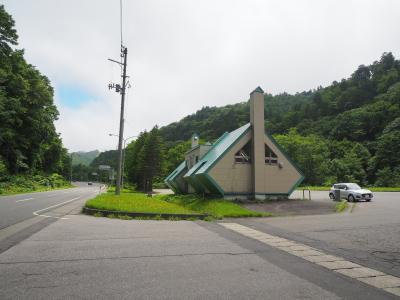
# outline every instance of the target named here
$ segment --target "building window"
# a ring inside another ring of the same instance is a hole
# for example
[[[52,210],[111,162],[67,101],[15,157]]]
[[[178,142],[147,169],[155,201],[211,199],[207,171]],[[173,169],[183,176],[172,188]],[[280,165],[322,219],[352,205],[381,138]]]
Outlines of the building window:
[[[265,163],[268,164],[273,165],[277,165],[278,163],[278,158],[276,154],[266,145],[265,146]]]
[[[251,163],[251,142],[249,141],[244,147],[235,154],[235,163]]]

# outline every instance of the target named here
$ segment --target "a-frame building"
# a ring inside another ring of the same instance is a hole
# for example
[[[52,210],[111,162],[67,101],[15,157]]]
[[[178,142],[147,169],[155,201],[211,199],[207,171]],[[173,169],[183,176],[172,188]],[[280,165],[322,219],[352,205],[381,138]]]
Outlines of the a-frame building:
[[[214,144],[198,145],[198,135],[192,136],[192,148],[186,154],[186,158],[165,180],[166,184],[176,193],[188,193],[211,194],[230,199],[263,199],[289,196],[304,178],[301,172],[289,158],[270,135],[265,132],[264,125],[264,92],[259,86],[250,95],[250,123],[243,126],[231,132],[225,132]]]

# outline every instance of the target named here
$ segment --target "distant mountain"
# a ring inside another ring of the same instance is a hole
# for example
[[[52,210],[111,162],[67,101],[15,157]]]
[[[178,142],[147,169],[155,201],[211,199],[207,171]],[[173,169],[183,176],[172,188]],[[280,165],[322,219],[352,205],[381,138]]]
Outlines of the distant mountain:
[[[97,150],[93,150],[95,151],[84,152],[82,151],[74,152],[70,155],[72,155],[72,163],[73,165],[77,165],[81,164],[87,166],[89,166],[94,159],[99,156],[100,152]]]
[[[102,152],[90,163],[90,167],[94,170],[98,170],[99,165],[107,165],[111,166],[114,170],[117,170],[118,152],[117,150],[109,150],[107,151]]]

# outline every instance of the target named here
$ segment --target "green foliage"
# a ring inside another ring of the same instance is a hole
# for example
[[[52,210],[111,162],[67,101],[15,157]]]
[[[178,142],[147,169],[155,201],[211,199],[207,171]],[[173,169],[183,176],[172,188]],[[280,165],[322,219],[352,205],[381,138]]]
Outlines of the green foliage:
[[[377,171],[377,178],[376,185],[379,187],[391,187],[400,186],[400,167],[395,168],[393,169],[389,167],[384,168]]]
[[[348,206],[348,202],[347,200],[343,200],[341,201],[337,203],[336,203],[335,207],[335,211],[338,213],[340,213],[346,210]]]
[[[177,204],[173,203],[169,203],[160,199],[156,197],[147,197],[147,195],[143,193],[122,193],[119,197],[111,193],[105,193],[97,196],[93,199],[86,201],[86,207],[91,208],[103,210],[116,211],[132,212],[143,213],[160,213],[183,214],[190,214],[195,213],[191,210],[183,207]]]
[[[54,123],[58,116],[58,112],[53,100],[53,90],[47,77],[41,74],[36,68],[25,61],[23,50],[19,50],[14,47],[18,44],[17,35],[12,17],[5,11],[4,6],[0,4],[0,155],[2,159],[2,165],[10,175],[44,173],[48,174],[55,173],[66,174],[69,167],[66,159],[67,153],[55,128]]]
[[[66,188],[71,187],[70,183],[64,180],[62,176],[58,174],[53,174],[44,176],[42,175],[9,175],[0,180],[0,194],[6,195],[11,194],[46,191],[48,190]]]
[[[115,175],[117,170],[118,164],[118,150],[110,150],[106,151],[100,153],[97,157],[93,159],[89,166],[87,175],[88,179],[93,180],[97,179],[102,182],[110,183],[110,177],[111,173],[109,172],[114,172]],[[110,166],[112,170],[100,170],[99,167],[101,165],[106,165]],[[93,172],[98,174],[98,176],[91,175]],[[84,167],[81,167],[83,172]]]
[[[235,217],[254,217],[269,216],[272,214],[255,212],[244,208],[230,201],[219,199],[204,198],[194,195],[177,196],[173,195],[158,195],[154,197],[148,197],[143,193],[123,193],[119,196],[109,193],[104,193],[86,202],[85,207],[103,210],[143,213],[154,213],[159,214],[163,213],[178,214],[194,214],[198,213],[205,214],[209,214],[212,218]],[[161,216],[150,217],[150,219],[162,219]],[[149,218],[139,217],[135,219],[149,219]],[[174,221],[181,218],[173,218]]]
[[[303,171],[308,183],[315,185],[321,185],[325,174],[327,174],[327,166],[325,163],[329,157],[329,153],[328,146],[324,140],[318,136],[314,135],[304,136],[300,136],[295,129],[291,129],[287,135],[276,135],[275,138],[278,143],[284,148],[289,156],[290,157],[299,164],[301,170]]]
[[[18,36],[16,31],[14,27],[15,23],[11,16],[5,11],[4,6],[5,5],[0,5],[0,51],[4,53],[8,53],[12,51],[10,45],[17,45]]]
[[[144,132],[140,134],[137,140],[130,143],[125,152],[125,163],[128,175],[129,182],[136,185],[139,190],[152,191],[153,187],[153,183],[155,179],[164,176],[164,146],[157,125],[149,132]]]
[[[4,162],[1,157],[0,155],[0,181],[1,181],[5,180],[8,175],[8,171]]]
[[[72,164],[73,166],[78,165],[80,164],[85,166],[89,166],[92,162],[100,153],[98,150],[94,150],[94,151],[85,152],[79,151],[81,152],[75,152],[71,153],[72,159]]]
[[[168,174],[172,172],[181,162],[185,160],[185,152],[187,152],[191,147],[191,142],[189,141],[184,142],[180,141],[181,142],[176,142],[174,146],[172,146],[166,151],[165,156],[165,173]]]
[[[335,182],[353,181],[362,185],[371,184],[395,184],[397,179],[389,181],[390,174],[395,175],[400,165],[400,87],[400,61],[395,59],[392,53],[383,53],[380,59],[369,66],[361,65],[350,77],[339,82],[335,81],[329,86],[311,91],[290,95],[285,93],[273,96],[268,94],[264,96],[267,132],[271,133],[305,174],[305,184],[318,185],[329,185]],[[167,126],[160,128],[160,132],[165,141],[167,157],[166,174],[170,173],[182,159],[185,151],[189,145],[187,141],[194,131],[201,137],[211,141],[217,138],[225,131],[231,131],[248,122],[248,102],[242,102],[237,104],[220,107],[205,107],[195,113]]]
[[[90,172],[90,168],[89,167],[82,164],[77,164],[79,165],[73,165],[72,168],[72,180],[75,181],[88,181],[90,180],[89,176]]]
[[[95,158],[93,160],[90,164],[91,169],[96,170],[98,170],[99,165],[108,165],[112,167],[115,171],[117,169],[118,155],[118,151],[116,150],[108,150],[110,151],[106,151],[102,152]]]

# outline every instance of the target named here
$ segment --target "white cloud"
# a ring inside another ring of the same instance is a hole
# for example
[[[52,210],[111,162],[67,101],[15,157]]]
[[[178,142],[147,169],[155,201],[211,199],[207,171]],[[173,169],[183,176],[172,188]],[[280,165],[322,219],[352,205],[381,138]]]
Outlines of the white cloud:
[[[170,0],[125,1],[124,6],[124,39],[129,51],[128,58],[128,71],[133,85],[127,100],[127,113],[126,136],[134,135],[157,124],[164,125],[177,120],[207,105],[223,105],[246,100],[250,91],[260,84],[269,93],[296,92],[326,85],[349,75],[358,65],[371,63],[386,51],[392,51],[396,57],[400,57],[400,44],[398,32],[400,16],[400,1],[332,1],[303,0],[269,1],[254,0],[248,1],[222,0],[218,1]],[[87,90],[93,96],[93,100],[76,109],[65,107],[56,99],[60,112],[60,120],[56,123],[66,146],[73,150],[114,149],[117,141],[107,135],[111,132],[117,132],[119,121],[119,96],[107,89],[108,82],[119,80],[118,68],[107,61],[107,57],[118,58],[119,50],[119,1],[97,1],[5,0],[5,7],[15,18],[21,46],[26,49],[27,60],[49,77],[55,88],[66,85],[76,85]]]

